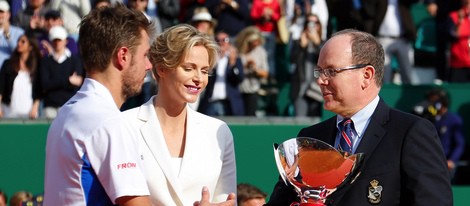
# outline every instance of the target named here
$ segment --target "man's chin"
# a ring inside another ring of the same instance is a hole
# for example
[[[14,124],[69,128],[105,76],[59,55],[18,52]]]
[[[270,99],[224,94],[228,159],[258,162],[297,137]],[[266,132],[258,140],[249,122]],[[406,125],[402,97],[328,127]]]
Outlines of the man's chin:
[[[132,90],[134,91],[128,90],[123,91],[123,96],[126,98],[124,99],[128,99],[139,95],[140,94],[141,94],[142,89],[140,88],[137,90]]]

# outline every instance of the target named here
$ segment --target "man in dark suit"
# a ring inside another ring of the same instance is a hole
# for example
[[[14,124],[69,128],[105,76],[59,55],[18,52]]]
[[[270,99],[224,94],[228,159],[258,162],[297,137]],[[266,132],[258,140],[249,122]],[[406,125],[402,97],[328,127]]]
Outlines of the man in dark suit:
[[[218,31],[215,37],[220,47],[219,54],[219,58],[215,67],[213,70],[213,75],[209,76],[208,83],[204,95],[200,97],[200,102],[197,110],[202,113],[211,116],[243,116],[245,112],[244,108],[242,95],[239,90],[239,86],[242,82],[244,78],[243,65],[241,60],[235,47],[231,44],[229,34],[223,31]]]
[[[387,8],[387,0],[327,0],[327,4],[330,16],[330,21],[335,18],[336,20],[336,30],[341,30],[351,28],[356,29],[370,33],[375,35],[378,31],[380,25],[385,16]]]
[[[346,119],[352,120],[352,142],[351,147],[353,153],[364,153],[365,157],[359,177],[355,181],[340,188],[329,196],[325,204],[339,206],[346,205],[350,206],[361,205],[428,205],[451,206],[453,197],[446,164],[446,160],[436,130],[431,122],[417,116],[399,111],[389,107],[378,95],[381,87],[384,73],[384,52],[382,47],[373,36],[368,33],[350,29],[340,31],[332,36],[322,48],[319,56],[318,67],[313,71],[324,97],[324,108],[338,115],[320,123],[303,129],[299,132],[298,137],[311,137],[319,139],[338,148],[340,140],[339,123]],[[281,179],[276,185],[267,205],[288,205],[295,201],[299,202],[297,195],[292,186],[285,184]]]

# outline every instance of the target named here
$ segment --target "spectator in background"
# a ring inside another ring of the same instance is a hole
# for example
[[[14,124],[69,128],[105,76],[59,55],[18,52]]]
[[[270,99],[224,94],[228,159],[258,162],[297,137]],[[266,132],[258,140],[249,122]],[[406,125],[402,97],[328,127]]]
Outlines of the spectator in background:
[[[276,49],[276,44],[277,22],[281,16],[280,4],[279,4],[278,0],[254,0],[251,9],[250,15],[254,25],[258,27],[262,33],[265,40],[264,46],[268,54],[269,73],[271,78],[270,79],[274,78],[276,73],[275,57]]]
[[[160,18],[157,15],[157,5],[156,5],[158,0],[148,0],[147,6],[145,10],[145,12],[150,16],[148,17],[155,18]],[[161,27],[160,24],[159,26]]]
[[[27,191],[19,191],[14,194],[13,195],[10,199],[10,201],[9,205],[12,206],[21,206],[22,202],[28,201],[32,199],[33,196],[32,193],[31,193]]]
[[[243,64],[244,74],[243,82],[240,84],[239,88],[242,95],[245,109],[245,116],[256,116],[256,112],[258,109],[258,100],[262,82],[266,82],[269,75],[269,69],[267,53],[263,46],[264,42],[264,38],[258,28],[253,26],[251,26],[242,30],[237,36],[235,43],[238,49]]]
[[[40,87],[42,90],[44,109],[44,114],[46,118],[51,119],[55,118],[60,107],[67,101],[77,92],[81,85],[85,76],[79,56],[72,55],[70,51],[66,48],[67,40],[67,33],[64,27],[56,26],[49,30],[49,39],[52,44],[52,51],[51,55],[42,58],[39,72],[40,78]]]
[[[207,0],[179,0],[180,7],[179,5],[180,11],[179,16],[178,18],[180,23],[188,23],[190,22],[192,17],[194,14],[194,9],[198,8],[199,7],[205,7],[205,1]]]
[[[1,104],[0,111],[0,118],[29,118],[34,119],[39,117],[40,89],[38,86],[38,72],[41,56],[40,54],[36,37],[30,34],[31,35],[23,35],[19,38],[17,46],[10,58],[5,61],[0,72],[0,100]]]
[[[0,67],[6,59],[8,59],[17,46],[18,40],[20,36],[24,34],[24,30],[21,28],[10,24],[10,18],[11,16],[9,3],[5,0],[0,0]]]
[[[211,0],[206,2],[206,6],[217,21],[218,23],[216,27],[215,26],[215,31],[224,31],[228,33],[231,38],[236,37],[238,33],[250,24],[250,0]]]
[[[79,25],[82,18],[90,12],[91,8],[91,4],[90,0],[50,0],[50,7],[55,10],[59,10],[63,16],[64,26],[71,37],[72,37],[76,40],[78,39]]]
[[[214,20],[206,7],[198,7],[193,10],[194,14],[191,20],[191,25],[195,27],[198,31],[209,35],[213,37],[214,37],[214,29],[217,22],[215,19]],[[201,95],[198,96],[198,100],[194,102],[189,104],[191,108],[196,109],[196,111],[199,106],[200,101],[200,97],[205,95],[204,94],[205,90],[204,90]]]
[[[470,82],[470,0],[461,0],[462,4],[461,8],[455,11],[452,11],[449,15],[449,31],[451,39],[450,48],[450,82]]]
[[[447,165],[451,175],[452,179],[457,169],[457,164],[464,152],[465,148],[464,124],[462,118],[456,113],[449,111],[450,99],[448,92],[441,88],[434,88],[427,92],[425,100],[414,107],[414,113],[428,119],[434,123],[440,138],[447,160]]]
[[[7,206],[8,198],[6,194],[1,190],[0,191],[0,206]]]
[[[33,196],[31,199],[24,201],[22,201],[21,206],[42,206],[43,204],[43,199],[44,199],[42,194],[41,194]]]
[[[94,0],[92,5],[92,9],[101,8],[108,6],[112,5],[111,4],[111,0]]]
[[[209,81],[206,89],[200,101],[198,109],[201,113],[211,116],[240,116],[244,115],[243,100],[238,87],[244,78],[244,74],[243,65],[236,48],[231,44],[229,35],[224,32],[218,32],[215,39],[218,43],[220,48],[218,61],[213,70],[213,75],[209,76]]]
[[[149,0],[127,0],[127,4],[128,8],[142,12],[155,26],[155,34],[157,34],[157,35],[162,32],[162,29],[160,21],[158,17],[159,16],[151,15],[147,14],[146,10],[148,6]],[[152,1],[154,0],[150,0]]]
[[[436,28],[436,64],[435,68],[437,76],[436,83],[448,82],[450,79],[450,73],[448,57],[449,48],[449,31],[448,26],[449,22],[449,16],[450,12],[458,10],[460,7],[461,0],[424,0],[427,6],[427,10],[430,15],[435,18]]]
[[[320,116],[322,108],[321,109],[322,97],[320,89],[313,76],[313,71],[316,67],[317,62],[320,51],[320,49],[324,42],[322,39],[323,28],[317,15],[313,14],[306,14],[306,20],[303,25],[302,31],[298,40],[293,40],[291,50],[291,62],[294,66],[294,70],[291,79],[291,84],[290,97],[294,105],[295,116],[299,117],[314,116]]]
[[[329,18],[329,9],[327,4],[327,0],[314,0],[312,5],[311,8],[311,13],[317,15],[317,17],[319,20],[320,24],[322,28],[321,30],[322,30],[321,38],[324,42],[327,38],[327,34]]]
[[[49,8],[46,0],[28,0],[26,8],[20,12],[17,13],[12,19],[12,24],[20,27],[25,31],[37,33],[39,31],[37,30],[42,30],[44,25],[44,15],[45,13]]]
[[[237,185],[237,200],[238,206],[261,206],[265,204],[266,200],[267,194],[255,186],[250,184],[245,183],[241,183]]]
[[[400,75],[401,83],[406,84],[416,84],[415,71],[413,64],[414,61],[413,56],[414,50],[413,43],[416,39],[416,28],[411,15],[411,7],[415,0],[388,0],[387,7],[385,15],[382,19],[377,35],[379,41],[385,49],[385,64],[384,83],[389,83],[393,82],[393,73],[392,60],[396,59],[398,66],[398,70]]]
[[[17,13],[22,11],[25,5],[24,4],[26,3],[25,0],[9,0],[8,2],[10,3],[11,11],[10,9],[11,13],[12,16],[16,16]]]
[[[148,101],[152,95],[156,93],[157,89],[156,82],[153,80],[151,71],[147,71],[141,93],[136,96],[130,98],[125,102],[121,108],[122,111],[141,105]],[[128,8],[142,12],[149,20],[149,21],[153,23],[155,28],[154,34],[157,35],[162,32],[161,24],[159,18],[156,16],[151,16],[147,14],[146,9],[148,5],[149,0],[129,0],[127,4]]]
[[[178,0],[156,0],[157,6],[157,15],[160,19],[160,21],[162,26],[162,30],[166,30],[165,29],[175,25],[178,23],[178,17],[180,13],[180,1]]]
[[[45,13],[44,18],[45,20],[44,25],[44,29],[42,33],[38,38],[40,46],[40,50],[43,57],[45,57],[53,53],[53,48],[51,44],[52,43],[49,39],[49,32],[52,27],[59,26],[63,26],[63,21],[61,17],[60,11],[50,9]],[[76,40],[69,36],[67,36],[67,42],[66,46],[69,51],[70,51],[72,55],[79,55],[78,52],[78,46]]]
[[[191,21],[192,26],[194,26],[198,31],[209,35],[212,36],[214,35],[214,29],[217,24],[216,20],[212,18],[212,15],[211,15],[206,7],[198,7],[194,9],[194,13],[192,18]]]
[[[377,32],[384,17],[387,9],[388,0],[326,0],[329,15],[329,19],[336,19],[336,29],[337,31],[345,29],[352,28],[370,33],[377,36]],[[401,2],[410,2],[407,0],[395,0]]]
[[[305,20],[305,10],[302,5],[301,3],[295,2],[292,6],[292,12],[288,12],[286,11],[287,16],[289,17],[289,21],[288,25],[289,25],[288,29],[289,33],[289,46],[291,46],[292,42],[300,39],[300,34],[302,33]]]

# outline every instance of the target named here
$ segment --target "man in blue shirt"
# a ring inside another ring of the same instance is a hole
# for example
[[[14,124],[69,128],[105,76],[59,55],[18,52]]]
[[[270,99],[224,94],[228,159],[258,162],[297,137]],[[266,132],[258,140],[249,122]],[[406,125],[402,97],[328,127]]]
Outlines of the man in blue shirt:
[[[11,13],[10,12],[10,6],[6,0],[0,0],[0,68],[4,61],[9,58],[11,54],[16,48],[19,37],[24,34],[24,30],[19,27],[11,25],[10,22]]]

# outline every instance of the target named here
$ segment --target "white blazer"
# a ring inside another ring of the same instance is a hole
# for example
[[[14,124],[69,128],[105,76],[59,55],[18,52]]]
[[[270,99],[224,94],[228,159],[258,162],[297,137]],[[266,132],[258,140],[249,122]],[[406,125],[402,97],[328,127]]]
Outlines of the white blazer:
[[[134,128],[138,129],[141,136],[139,139],[139,145],[143,160],[143,168],[147,181],[153,205],[193,205],[194,202],[201,199],[202,186],[207,186],[211,195],[211,202],[220,202],[225,201],[229,193],[236,193],[236,165],[233,138],[231,131],[226,123],[218,119],[204,115],[193,110],[188,106],[187,111],[186,142],[179,173],[175,171],[171,161],[171,157],[164,138],[162,130],[153,105],[154,96],[147,102],[141,106],[124,112],[126,118]]]

